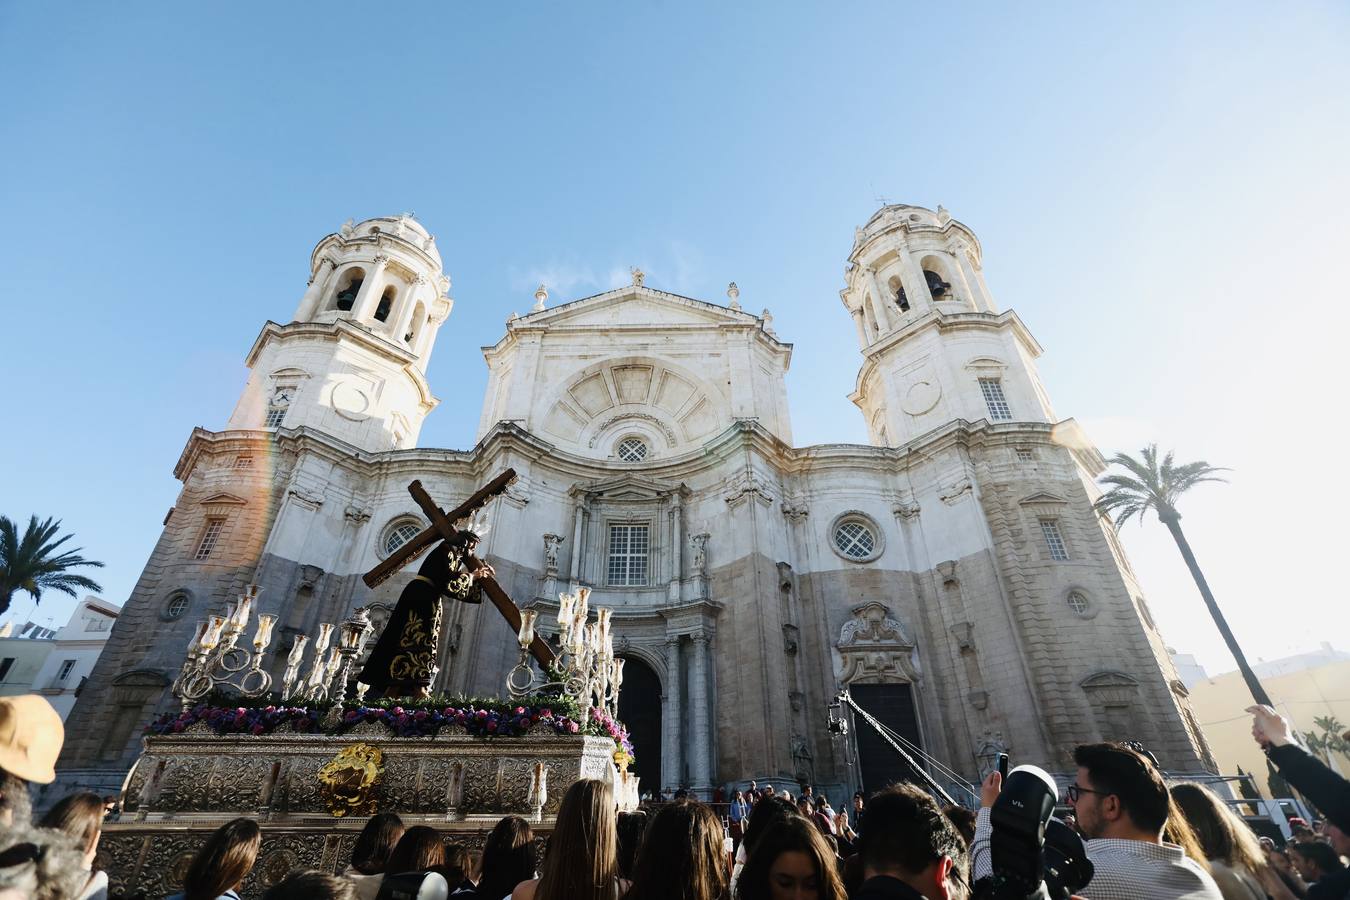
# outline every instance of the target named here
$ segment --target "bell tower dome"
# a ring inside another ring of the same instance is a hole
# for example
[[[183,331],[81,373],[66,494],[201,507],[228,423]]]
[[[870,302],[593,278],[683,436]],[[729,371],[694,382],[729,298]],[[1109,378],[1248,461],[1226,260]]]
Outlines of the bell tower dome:
[[[940,206],[935,211],[908,205],[886,205],[857,230],[845,268],[846,286],[840,293],[841,302],[853,318],[863,359],[852,400],[864,413],[873,445],[898,446],[953,420],[1051,423],[1055,419],[1033,364],[1041,349],[1014,312],[997,312],[982,275],[980,244],[974,233]]]
[[[437,404],[424,378],[437,332],[451,311],[450,285],[432,235],[409,214],[348,223],[319,242],[310,256],[310,280],[289,325],[267,322],[247,357],[250,379],[227,427],[234,429],[314,428],[370,452],[413,447],[425,415]]]

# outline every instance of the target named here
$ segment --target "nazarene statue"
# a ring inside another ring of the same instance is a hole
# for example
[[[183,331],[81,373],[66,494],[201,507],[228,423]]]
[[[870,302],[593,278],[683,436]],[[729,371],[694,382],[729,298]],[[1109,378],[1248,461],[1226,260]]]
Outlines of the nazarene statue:
[[[482,589],[477,580],[495,575],[491,566],[473,556],[477,544],[486,532],[486,525],[480,519],[456,524],[456,537],[441,542],[431,551],[401,595],[358,680],[372,687],[372,696],[425,698],[431,695],[431,686],[438,670],[437,661],[441,630],[443,598],[476,604],[482,601]]]

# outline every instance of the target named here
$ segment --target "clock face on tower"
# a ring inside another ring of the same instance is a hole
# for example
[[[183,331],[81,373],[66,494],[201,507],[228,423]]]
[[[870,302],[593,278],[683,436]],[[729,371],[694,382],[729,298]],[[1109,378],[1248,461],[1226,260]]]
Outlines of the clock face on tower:
[[[281,387],[276,390],[272,403],[273,406],[285,406],[290,404],[293,395],[294,389],[290,387]]]

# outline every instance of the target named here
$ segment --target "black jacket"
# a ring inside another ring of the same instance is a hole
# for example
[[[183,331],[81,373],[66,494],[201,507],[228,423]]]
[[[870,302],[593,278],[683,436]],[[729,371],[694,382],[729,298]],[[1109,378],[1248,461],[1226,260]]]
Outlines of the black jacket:
[[[1343,869],[1338,872],[1326,875],[1310,886],[1307,895],[1307,900],[1344,900],[1350,896],[1350,869]]]
[[[1343,831],[1350,832],[1350,782],[1333,771],[1301,747],[1291,743],[1276,747],[1270,747],[1267,752],[1269,757],[1277,766],[1282,777],[1318,808],[1325,817]]]

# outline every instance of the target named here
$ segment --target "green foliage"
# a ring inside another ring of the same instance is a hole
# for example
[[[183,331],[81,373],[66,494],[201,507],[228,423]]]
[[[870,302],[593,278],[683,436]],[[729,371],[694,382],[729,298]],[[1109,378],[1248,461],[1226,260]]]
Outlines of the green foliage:
[[[1100,478],[1098,482],[1111,487],[1093,504],[1096,510],[1112,519],[1116,529],[1137,515],[1142,523],[1145,514],[1152,509],[1162,521],[1179,518],[1176,508],[1177,499],[1198,483],[1227,480],[1216,473],[1228,471],[1201,461],[1177,465],[1171,450],[1159,461],[1156,443],[1141,449],[1139,460],[1125,453],[1118,453],[1109,460],[1109,464],[1125,470],[1125,474],[1109,474]]]
[[[103,567],[103,562],[86,559],[80,556],[81,548],[57,552],[73,535],[58,536],[61,523],[50,518],[40,523],[34,515],[21,536],[15,523],[6,517],[0,515],[0,614],[9,608],[13,594],[21,590],[31,595],[39,603],[44,589],[51,589],[77,598],[79,590],[101,592],[101,586],[89,578],[69,571],[79,567]]]
[[[1314,717],[1314,722],[1321,732],[1308,731],[1302,732],[1302,737],[1309,750],[1329,762],[1331,753],[1336,753],[1350,758],[1350,743],[1344,736],[1346,726],[1333,716]]]

